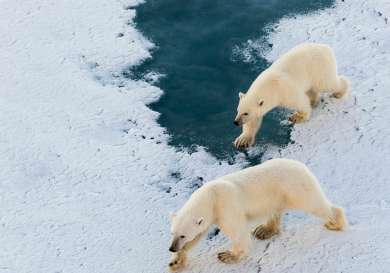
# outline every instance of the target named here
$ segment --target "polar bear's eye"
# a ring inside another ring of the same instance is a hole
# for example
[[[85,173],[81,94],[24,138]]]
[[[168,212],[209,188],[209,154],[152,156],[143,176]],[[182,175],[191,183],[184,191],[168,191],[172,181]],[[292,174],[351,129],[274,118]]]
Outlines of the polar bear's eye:
[[[242,114],[246,116],[250,114],[246,112],[247,113]]]
[[[181,235],[180,238],[183,239],[186,237],[183,235]]]

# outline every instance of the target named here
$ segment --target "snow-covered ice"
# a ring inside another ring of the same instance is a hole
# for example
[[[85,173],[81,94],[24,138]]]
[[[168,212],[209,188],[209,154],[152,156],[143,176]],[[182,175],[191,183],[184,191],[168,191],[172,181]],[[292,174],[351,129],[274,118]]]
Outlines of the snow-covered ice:
[[[158,272],[164,270],[168,259],[168,239],[169,212],[177,206],[177,202],[192,190],[189,186],[239,168],[218,161],[203,151],[190,155],[167,146],[167,136],[155,120],[158,115],[145,106],[159,97],[162,91],[144,82],[126,82],[117,87],[119,73],[124,67],[135,64],[150,56],[148,50],[154,45],[139,34],[131,23],[136,11],[130,8],[138,2],[100,1],[11,1],[0,3],[0,83],[0,156],[0,208],[0,272]]]
[[[151,111],[146,105],[158,99],[163,91],[145,82],[124,80],[119,73],[123,69],[151,57],[149,51],[154,45],[138,32],[133,22],[137,0],[107,1],[2,0],[0,4],[0,191],[0,272],[111,272],[165,272],[169,257],[169,212],[180,207],[191,192],[205,181],[242,167],[242,161],[232,165],[219,161],[201,149],[193,155],[167,146],[168,136],[156,122],[159,113]],[[340,234],[323,229],[318,220],[299,213],[286,215],[283,234],[269,241],[256,243],[251,255],[238,265],[228,266],[219,263],[214,253],[227,246],[227,241],[221,234],[203,242],[193,254],[188,272],[387,272],[390,261],[390,187],[388,183],[390,155],[388,106],[390,102],[390,4],[386,1],[343,0],[334,7],[311,15],[283,19],[273,27],[269,39],[274,48],[265,55],[270,61],[294,45],[304,41],[326,42],[335,49],[340,72],[349,77],[353,83],[350,97],[345,101],[325,98],[308,123],[295,126],[292,137],[295,142],[279,153],[269,150],[267,157],[283,156],[298,159],[308,164],[319,178],[327,194],[332,201],[345,207],[350,223],[349,230]]]

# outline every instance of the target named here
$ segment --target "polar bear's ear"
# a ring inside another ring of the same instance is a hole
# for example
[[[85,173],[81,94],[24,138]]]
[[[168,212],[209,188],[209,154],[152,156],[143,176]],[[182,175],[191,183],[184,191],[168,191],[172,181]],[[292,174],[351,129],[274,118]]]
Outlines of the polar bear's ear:
[[[199,225],[201,225],[204,219],[202,216],[201,218],[197,219],[196,223]]]
[[[259,100],[258,103],[259,106],[262,106],[264,104],[264,100]]]
[[[241,92],[239,92],[239,99],[240,99],[245,96],[245,94]]]

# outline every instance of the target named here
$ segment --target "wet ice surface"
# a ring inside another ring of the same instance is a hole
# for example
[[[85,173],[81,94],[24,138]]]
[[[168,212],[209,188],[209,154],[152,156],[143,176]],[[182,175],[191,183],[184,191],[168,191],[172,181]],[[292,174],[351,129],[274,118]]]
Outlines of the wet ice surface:
[[[196,153],[178,152],[167,144],[168,137],[156,122],[158,113],[151,111],[146,105],[158,99],[163,91],[144,82],[121,80],[120,70],[148,57],[152,44],[142,37],[128,20],[134,17],[133,1],[36,1],[2,1],[0,12],[0,77],[2,85],[0,92],[0,207],[0,270],[4,272],[165,272],[169,257],[169,212],[181,206],[192,191],[206,181],[242,167],[221,162],[202,150]],[[264,57],[271,61],[295,44],[304,41],[328,42],[334,48],[340,65],[340,72],[350,77],[353,84],[350,98],[343,102],[325,98],[309,123],[295,126],[291,138],[296,142],[280,152],[269,150],[266,157],[283,156],[299,159],[308,164],[317,175],[328,196],[332,201],[345,207],[350,223],[350,229],[342,234],[325,230],[319,221],[299,213],[289,213],[285,218],[282,235],[265,242],[256,242],[250,256],[237,265],[229,266],[218,263],[215,253],[229,245],[222,233],[210,234],[193,253],[190,266],[185,272],[353,272],[386,272],[390,260],[389,245],[390,194],[388,165],[390,152],[388,119],[390,39],[389,30],[390,5],[385,1],[344,1],[334,8],[308,16],[285,19],[275,25],[276,31],[268,40],[276,46]]]

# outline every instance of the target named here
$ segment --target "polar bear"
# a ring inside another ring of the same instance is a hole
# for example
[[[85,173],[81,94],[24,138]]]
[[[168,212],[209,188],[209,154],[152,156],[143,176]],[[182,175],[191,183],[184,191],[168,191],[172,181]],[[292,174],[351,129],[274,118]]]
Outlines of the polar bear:
[[[248,220],[262,218],[266,223],[256,227],[252,233],[257,239],[267,239],[280,232],[280,226],[282,213],[287,210],[302,210],[323,219],[326,228],[332,230],[343,230],[347,224],[343,209],[330,203],[322,191],[316,178],[303,163],[297,161],[285,159],[273,159],[262,164],[239,171],[219,178],[206,184],[193,193],[190,198],[178,212],[172,215],[171,231],[173,238],[169,251],[173,252],[169,267],[173,272],[186,266],[187,253],[202,237],[211,225],[216,224],[232,242],[232,249],[218,253],[218,259],[225,263],[235,263],[248,254],[251,244],[251,233],[248,226]]]
[[[296,111],[289,119],[291,122],[296,123],[307,121],[310,117],[313,107],[317,105],[319,98],[321,92],[330,92],[334,98],[342,98],[348,93],[349,82],[346,77],[338,75],[335,57],[330,47],[323,44],[305,43],[295,47],[282,56],[267,69],[261,73],[251,85],[246,94],[239,92],[239,103],[236,116],[233,124],[244,127],[241,135],[234,140],[234,145],[238,148],[246,148],[254,144],[257,131],[260,127],[263,116],[268,112],[276,107],[284,107]]]

